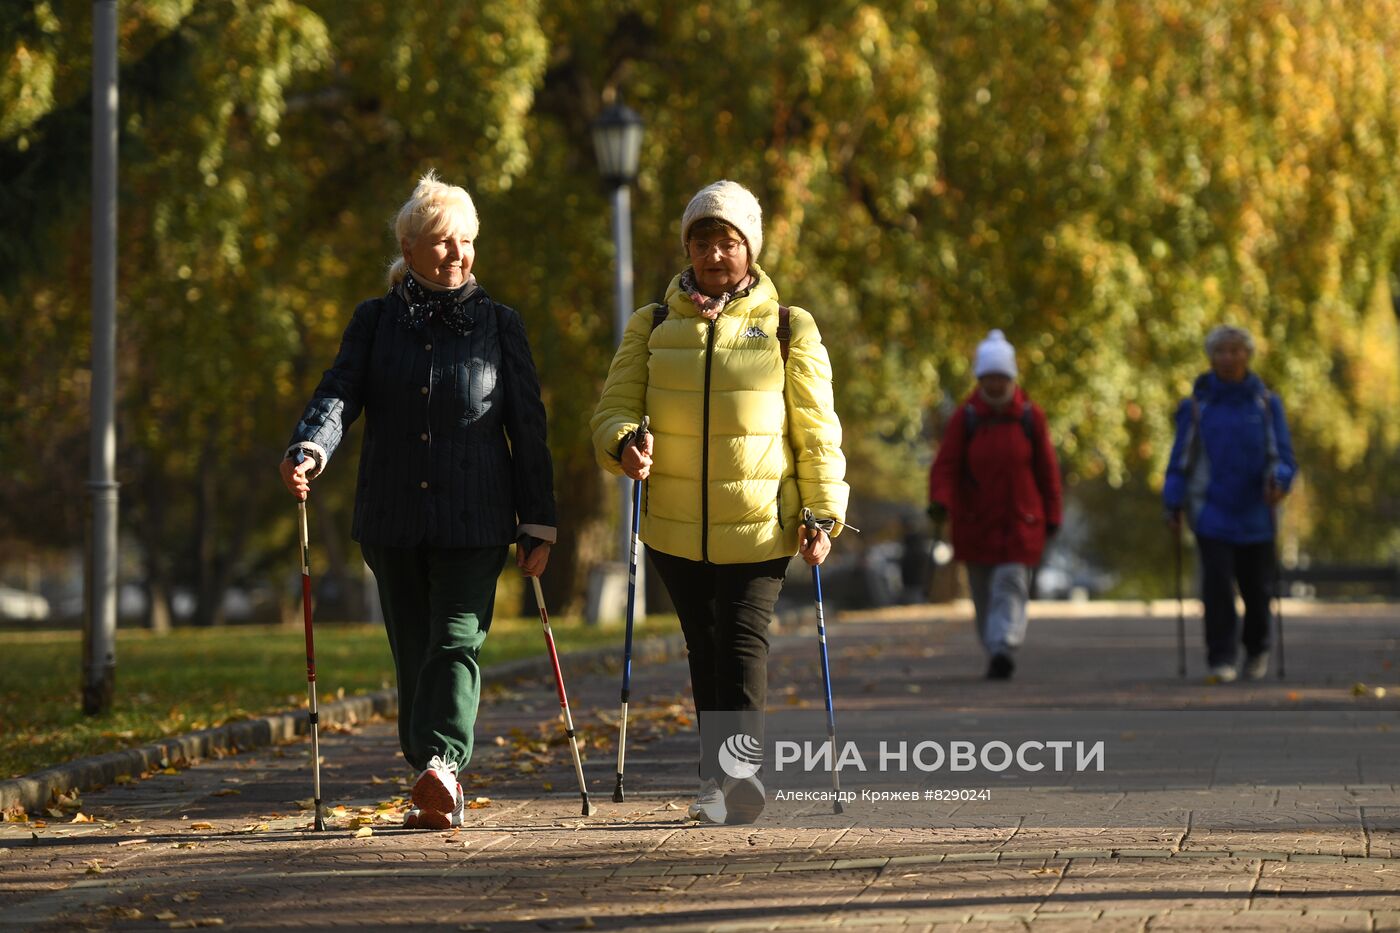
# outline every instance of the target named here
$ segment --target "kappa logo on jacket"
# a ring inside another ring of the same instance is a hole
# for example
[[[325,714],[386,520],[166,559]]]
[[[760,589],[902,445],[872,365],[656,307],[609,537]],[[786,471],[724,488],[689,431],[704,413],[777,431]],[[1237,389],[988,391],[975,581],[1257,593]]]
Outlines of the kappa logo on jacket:
[[[741,336],[748,338],[757,338],[768,339],[768,335],[756,324],[747,328]]]

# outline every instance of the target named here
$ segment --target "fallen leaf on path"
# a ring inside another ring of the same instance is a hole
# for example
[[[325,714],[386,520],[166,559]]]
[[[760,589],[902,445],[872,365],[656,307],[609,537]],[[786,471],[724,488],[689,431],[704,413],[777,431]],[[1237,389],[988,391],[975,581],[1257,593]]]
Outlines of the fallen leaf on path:
[[[55,819],[62,819],[64,815],[60,809],[55,807],[46,809],[47,815]]]
[[[353,834],[357,838],[363,838],[372,836],[374,832],[370,826],[362,826]]]
[[[384,779],[377,776],[372,775],[370,779],[370,785],[379,785],[387,783],[391,783],[389,779]]]
[[[115,916],[120,919],[131,920],[139,920],[143,918],[143,914],[141,910],[137,908],[117,908],[115,911]]]
[[[171,899],[176,903],[183,903],[192,902],[196,900],[201,896],[200,892],[195,891],[191,892],[184,892],[176,895]]]
[[[91,860],[87,865],[86,874],[99,874],[104,873],[105,869],[101,866],[100,862],[96,860]]]
[[[212,793],[211,796],[218,797],[223,797],[237,795],[241,795],[241,790],[233,788],[223,788]]]
[[[136,838],[134,839],[120,840],[115,844],[119,847],[141,844],[149,842],[148,838]]]
[[[115,784],[122,785],[134,783],[135,779],[129,774],[123,774],[115,777],[114,782]]]
[[[174,911],[168,910],[164,910],[153,915],[155,920],[166,921],[171,921],[176,919],[177,915]]]
[[[245,827],[243,831],[249,833],[258,833],[270,831],[270,824],[266,822],[259,822],[261,823],[252,824],[247,827]]]
[[[205,821],[190,822],[189,829],[194,830],[200,830],[204,831],[211,830],[215,828],[212,823]]]
[[[480,809],[490,807],[492,803],[490,798],[478,796],[467,804],[467,809]]]

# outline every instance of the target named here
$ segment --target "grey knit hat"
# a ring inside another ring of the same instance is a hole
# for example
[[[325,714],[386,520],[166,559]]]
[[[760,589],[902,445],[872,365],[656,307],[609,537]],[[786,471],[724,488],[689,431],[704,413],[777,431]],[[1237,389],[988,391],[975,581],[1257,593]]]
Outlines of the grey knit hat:
[[[733,181],[721,180],[702,188],[691,200],[684,211],[681,222],[682,248],[686,248],[690,228],[698,221],[708,218],[717,218],[734,227],[743,236],[749,248],[750,261],[756,261],[763,246],[762,210],[756,197],[745,186]]]

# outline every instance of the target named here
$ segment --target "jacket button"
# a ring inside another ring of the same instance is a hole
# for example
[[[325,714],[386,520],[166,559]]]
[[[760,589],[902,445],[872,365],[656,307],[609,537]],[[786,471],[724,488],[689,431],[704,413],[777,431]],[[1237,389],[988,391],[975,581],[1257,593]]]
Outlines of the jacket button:
[[[420,440],[427,441],[429,438],[428,434],[424,433],[420,433]]]
[[[429,387],[425,386],[420,389],[420,393],[423,395],[428,395],[429,391]]]
[[[427,481],[424,481],[420,483],[420,488],[423,489],[427,489],[429,485]]]

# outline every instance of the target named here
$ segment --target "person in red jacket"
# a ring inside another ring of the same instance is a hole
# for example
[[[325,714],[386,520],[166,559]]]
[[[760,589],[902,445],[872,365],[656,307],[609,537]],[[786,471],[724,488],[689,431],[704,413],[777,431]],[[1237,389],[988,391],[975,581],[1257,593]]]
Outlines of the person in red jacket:
[[[929,513],[937,524],[951,517],[954,556],[966,563],[979,636],[989,657],[988,679],[1008,679],[1014,671],[1014,654],[1025,638],[1031,569],[1039,563],[1047,538],[1058,530],[1062,514],[1059,468],[1042,409],[1035,405],[1016,381],[1018,374],[1014,350],[1000,330],[992,330],[977,350],[973,368],[979,384],[949,421],[930,472]]]

